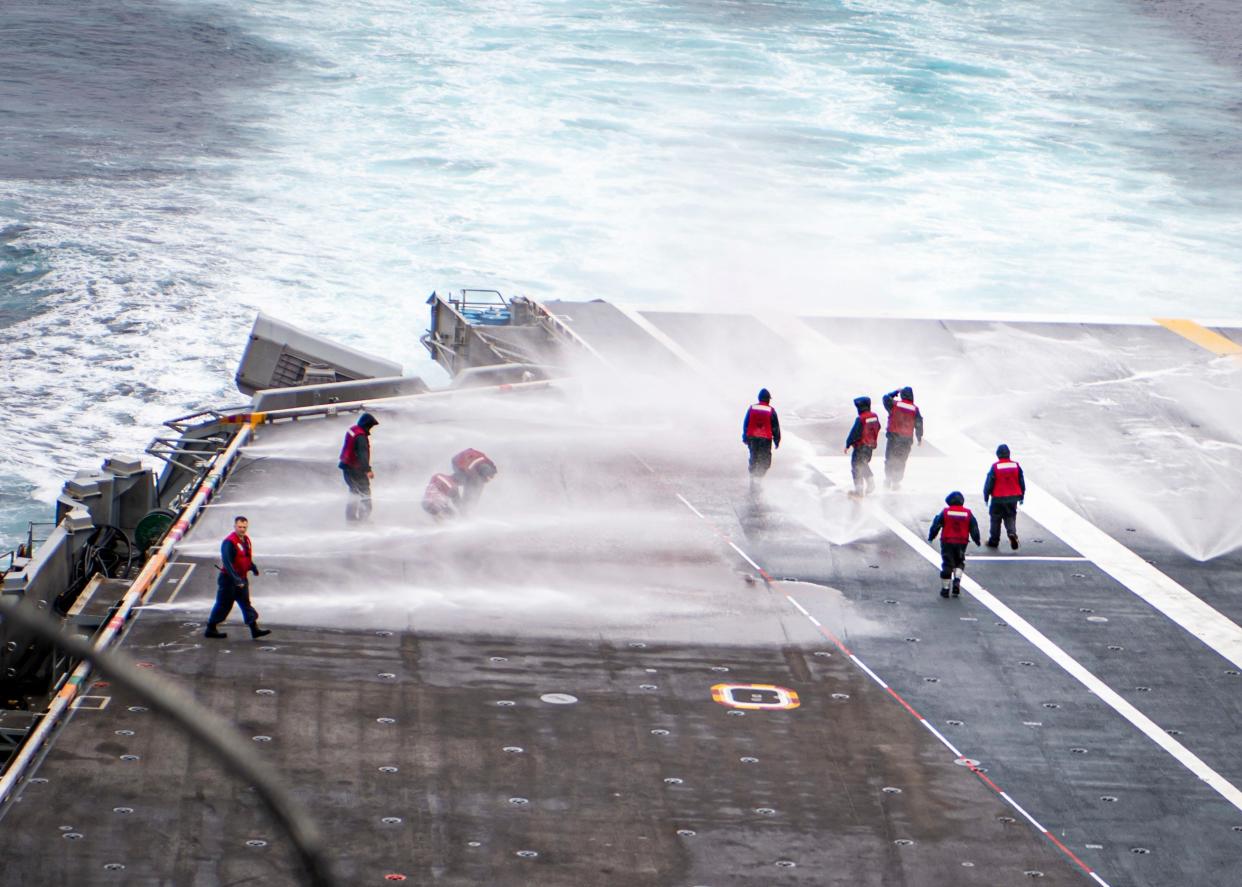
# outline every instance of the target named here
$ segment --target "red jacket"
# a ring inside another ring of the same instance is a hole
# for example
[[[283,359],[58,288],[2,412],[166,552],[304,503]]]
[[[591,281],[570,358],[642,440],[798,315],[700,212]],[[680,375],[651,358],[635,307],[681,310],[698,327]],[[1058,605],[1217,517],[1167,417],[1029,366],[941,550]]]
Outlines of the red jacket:
[[[942,510],[941,514],[942,522],[941,537],[943,542],[954,544],[966,544],[970,539],[970,529],[972,517],[972,512],[964,506],[949,506]]]
[[[353,425],[346,433],[339,460],[339,468],[361,471],[369,471],[369,435],[367,430],[358,425]],[[366,451],[365,455],[359,453],[360,448]],[[359,437],[363,438],[360,444]]]
[[[452,460],[452,466],[454,470],[468,477],[475,477],[481,469],[490,466],[490,474],[494,475],[497,471],[494,462],[482,452],[473,448],[468,448],[455,455]]]
[[[889,414],[886,431],[905,437],[914,437],[916,418],[919,408],[913,403],[902,400],[897,400],[892,403],[892,408]]]
[[[1008,460],[998,460],[992,467],[994,481],[990,489],[985,492],[996,498],[1015,497],[1020,498],[1024,496],[1024,486],[1021,467],[1016,461]]]
[[[424,509],[434,514],[454,507],[460,497],[460,490],[457,483],[451,476],[443,474],[435,474],[431,478],[426,489],[422,503]]]
[[[225,570],[235,582],[246,583],[248,574],[254,570],[252,550],[252,542],[249,536],[239,537],[235,531],[224,539],[222,547],[222,558],[225,563]],[[231,548],[232,555],[231,563],[227,558]]]
[[[858,418],[861,423],[861,435],[858,445],[874,448],[878,445],[880,426],[880,420],[877,414],[871,411],[867,411],[859,414]]]
[[[756,403],[749,408],[746,417],[743,435],[744,439],[755,438],[774,440],[779,440],[778,426],[775,421],[775,410],[770,404],[762,403]]]

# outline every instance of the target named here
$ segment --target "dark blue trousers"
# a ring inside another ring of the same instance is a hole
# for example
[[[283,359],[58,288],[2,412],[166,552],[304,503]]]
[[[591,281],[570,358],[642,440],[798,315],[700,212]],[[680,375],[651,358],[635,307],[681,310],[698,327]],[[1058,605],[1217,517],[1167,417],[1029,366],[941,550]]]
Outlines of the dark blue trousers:
[[[250,625],[258,620],[258,612],[251,606],[248,582],[239,586],[223,570],[218,577],[217,598],[208,620],[208,625],[215,626],[227,619],[235,603],[241,611],[245,624]]]

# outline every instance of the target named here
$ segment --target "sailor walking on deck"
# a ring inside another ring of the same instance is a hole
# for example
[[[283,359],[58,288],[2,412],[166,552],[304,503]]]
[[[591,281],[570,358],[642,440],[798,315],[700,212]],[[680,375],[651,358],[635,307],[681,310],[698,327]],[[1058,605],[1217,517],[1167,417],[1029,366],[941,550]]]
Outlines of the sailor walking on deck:
[[[363,413],[356,424],[346,432],[338,466],[342,471],[350,496],[346,509],[346,518],[350,521],[363,521],[370,516],[372,509],[370,481],[375,477],[371,465],[370,430],[380,423],[369,413]]]
[[[965,570],[967,543],[972,540],[977,547],[980,543],[980,532],[978,523],[971,510],[964,506],[964,495],[955,490],[946,497],[946,507],[932,520],[927,541],[933,541],[939,533],[942,558],[940,597],[947,598],[951,595],[960,595],[960,582]]]
[[[251,604],[249,592],[249,574],[259,575],[259,569],[254,565],[252,541],[248,535],[248,519],[242,515],[234,518],[234,531],[224,539],[221,546],[221,565],[218,579],[216,600],[208,619],[205,637],[220,639],[227,637],[227,633],[219,631],[218,627],[229,615],[235,602],[242,613],[244,622],[248,625],[252,638],[258,639],[270,634],[270,630],[261,629],[258,623],[258,613]]]
[[[752,485],[764,476],[770,468],[773,448],[779,448],[781,437],[778,415],[770,404],[771,396],[767,388],[762,388],[758,394],[758,403],[751,405],[744,417],[742,441],[749,449],[749,469]]]
[[[870,464],[873,453],[878,444],[880,421],[878,415],[871,411],[871,398],[866,396],[861,396],[854,399],[858,415],[847,437],[844,452],[849,453],[852,447],[851,468],[854,485],[853,498],[860,498],[874,490],[874,479]]]
[[[1023,503],[1025,492],[1024,474],[1020,464],[1010,458],[1010,448],[1002,443],[996,450],[997,460],[988,471],[983,491],[984,502],[989,503],[990,531],[986,546],[998,549],[1002,522],[1007,533],[1011,549],[1019,549],[1019,541],[1016,529],[1016,520],[1018,505]]]
[[[923,418],[919,409],[914,403],[914,394],[910,386],[884,394],[881,401],[888,414],[886,433],[885,468],[885,486],[891,490],[899,489],[903,479],[907,461],[916,437],[920,447],[923,439]]]

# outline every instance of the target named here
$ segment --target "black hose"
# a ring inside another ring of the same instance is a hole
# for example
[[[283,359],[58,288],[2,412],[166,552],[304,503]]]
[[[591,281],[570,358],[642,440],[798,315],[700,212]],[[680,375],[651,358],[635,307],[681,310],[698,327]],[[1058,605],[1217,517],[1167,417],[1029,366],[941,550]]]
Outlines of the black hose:
[[[333,887],[336,883],[332,876],[319,829],[277,778],[271,766],[263,762],[227,721],[200,705],[171,682],[137,668],[132,659],[119,650],[98,650],[83,638],[65,632],[55,620],[24,602],[19,602],[11,596],[0,596],[0,612],[8,620],[94,666],[109,679],[149,704],[152,709],[169,717],[214,754],[222,764],[249,785],[253,785],[270,814],[289,835],[294,844],[308,883],[314,887]]]

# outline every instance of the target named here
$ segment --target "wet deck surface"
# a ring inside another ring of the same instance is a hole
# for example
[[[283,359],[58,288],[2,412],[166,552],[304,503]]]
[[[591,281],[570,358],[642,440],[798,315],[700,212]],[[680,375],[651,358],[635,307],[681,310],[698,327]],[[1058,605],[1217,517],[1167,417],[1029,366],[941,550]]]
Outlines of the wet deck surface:
[[[975,511],[985,469],[935,441],[948,404],[927,391],[928,445],[915,452],[903,491],[860,505],[843,497],[841,446],[852,412],[822,390],[875,370],[847,360],[837,381],[806,377],[808,343],[777,321],[744,357],[732,347],[746,320],[648,313],[647,320],[719,375],[712,389],[662,380],[659,398],[640,383],[615,413],[560,397],[484,398],[379,411],[375,520],[367,527],[345,526],[339,478],[322,457],[346,427],[342,419],[267,428],[181,551],[175,568],[131,630],[125,648],[234,721],[287,777],[330,834],[342,884],[387,883],[385,875],[443,884],[758,885],[762,884],[995,885],[1092,883],[1087,866],[1110,885],[1233,885],[1242,862],[1242,813],[971,596],[941,601],[935,568],[879,521],[879,509],[922,537],[946,487],[962,487]],[[107,708],[78,710],[6,819],[3,883],[152,884],[298,883],[285,848],[248,791],[135,701],[96,687]],[[1226,779],[1242,783],[1242,679],[1233,665],[1087,560],[1018,560],[1077,557],[1074,546],[1022,515],[1023,548],[970,559],[970,575]],[[1076,426],[1109,442],[1154,409],[1158,419],[1195,433],[1164,387],[1200,368],[1210,389],[1226,371],[1161,328],[1095,329],[1024,330],[1051,341],[1090,337],[1099,354],[1114,350],[1105,374],[1157,373],[1143,396],[1102,407],[1085,359],[1051,413],[1023,394],[1020,411],[992,410],[1020,457]],[[1200,562],[1141,523],[1131,530],[1047,473],[1037,478],[1134,550],[1235,621],[1242,559],[1236,552]],[[260,567],[254,601],[276,634],[255,644],[233,618],[228,642],[199,637],[214,579],[210,562],[234,512],[250,516]],[[425,478],[462,445],[484,448],[502,468],[470,522],[435,527],[416,508]],[[747,494],[738,406],[763,368],[789,437],[759,498]],[[887,366],[902,385],[906,367],[956,367],[973,348],[996,345],[978,325],[909,324]],[[770,683],[797,691],[801,705],[789,711],[738,710],[712,701],[713,684]],[[879,340],[886,326],[822,321],[845,349]],[[1018,412],[1059,428],[1024,438]],[[963,768],[920,718],[983,770]],[[990,447],[996,429],[957,423]],[[997,792],[1003,791],[1051,833],[1043,835]],[[730,541],[777,581],[765,586]],[[542,701],[547,693],[573,695],[572,704]]]

